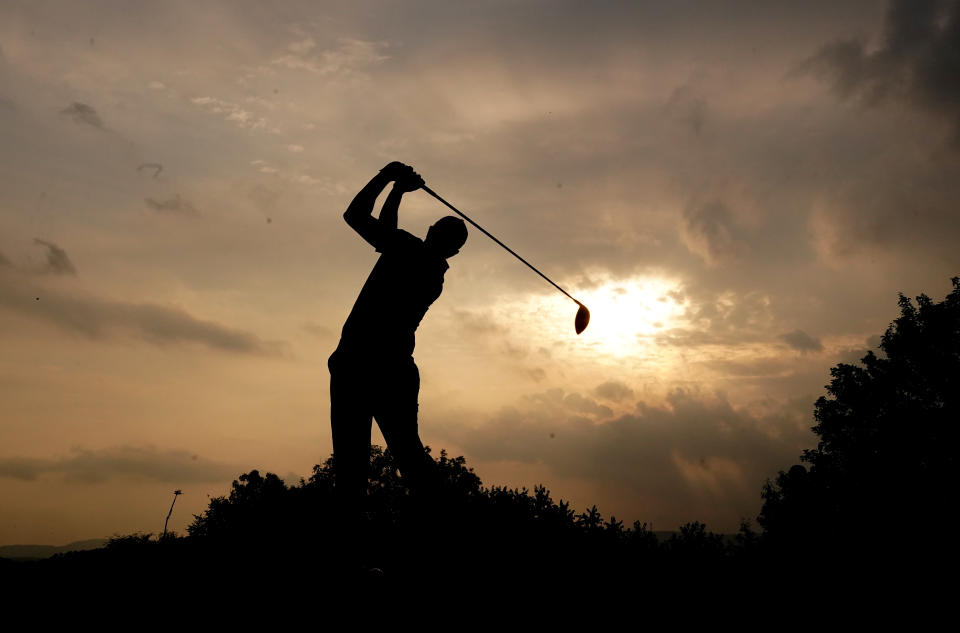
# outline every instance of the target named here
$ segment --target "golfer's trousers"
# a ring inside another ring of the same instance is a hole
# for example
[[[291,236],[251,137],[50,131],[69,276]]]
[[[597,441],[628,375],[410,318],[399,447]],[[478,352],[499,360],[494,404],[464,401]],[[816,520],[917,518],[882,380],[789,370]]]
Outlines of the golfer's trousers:
[[[418,413],[419,373],[412,357],[384,360],[350,356],[339,350],[329,358],[331,415],[336,493],[343,511],[350,517],[359,516],[368,481],[372,422],[375,418],[407,486],[414,491],[428,490],[433,483],[435,465],[425,450],[418,433]]]

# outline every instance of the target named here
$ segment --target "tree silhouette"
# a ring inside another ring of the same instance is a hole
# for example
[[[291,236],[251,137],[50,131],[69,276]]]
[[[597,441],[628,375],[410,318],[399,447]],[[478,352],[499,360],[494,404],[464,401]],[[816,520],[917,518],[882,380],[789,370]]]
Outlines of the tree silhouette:
[[[719,535],[708,533],[701,522],[682,527],[680,538],[661,542],[646,523],[635,522],[630,529],[614,517],[605,518],[595,506],[576,514],[565,501],[556,502],[544,486],[536,486],[533,491],[497,486],[485,487],[462,456],[451,458],[443,450],[435,461],[440,482],[439,489],[426,505],[408,492],[390,451],[372,445],[366,502],[364,543],[369,562],[388,570],[392,577],[442,586],[451,564],[458,570],[457,582],[479,587],[487,582],[546,585],[568,582],[578,586],[599,576],[624,579],[628,585],[654,583],[694,568],[716,570],[734,557]],[[335,461],[332,457],[314,467],[312,475],[289,487],[272,473],[248,472],[233,482],[229,496],[211,499],[208,507],[187,529],[194,551],[214,556],[218,569],[271,569],[292,578],[317,568],[329,579],[352,562],[338,558],[338,511],[333,492]],[[682,571],[672,563],[681,559],[685,562]]]
[[[596,593],[626,605],[639,596],[661,607],[693,595],[724,595],[757,576],[740,564],[743,545],[707,531],[701,522],[684,525],[677,537],[661,540],[646,523],[635,522],[630,529],[612,515],[606,519],[595,506],[577,514],[566,501],[555,502],[544,485],[533,490],[484,485],[462,457],[450,458],[444,450],[434,461],[441,482],[428,510],[404,485],[391,451],[372,446],[363,545],[370,557],[362,562],[344,552],[338,527],[343,519],[333,493],[334,457],[315,466],[310,477],[289,486],[274,474],[252,470],[233,481],[228,495],[213,498],[181,537],[170,532],[165,539],[139,533],[114,537],[104,549],[71,553],[17,568],[19,575],[38,586],[52,578],[71,586],[111,586],[114,592],[151,582],[153,587],[176,586],[191,595],[218,596],[239,617],[251,604],[329,606],[388,594],[409,596],[417,606],[425,595],[454,597],[484,608],[528,596],[531,591],[574,591],[581,601]],[[373,565],[385,571],[380,578],[367,574]],[[500,598],[484,598],[494,587]]]
[[[960,394],[960,279],[954,277],[952,292],[938,304],[925,295],[918,296],[915,303],[900,294],[900,315],[882,336],[879,355],[870,350],[859,365],[842,363],[832,368],[828,394],[816,400],[814,433],[820,438],[816,448],[804,451],[801,459],[809,468],[797,464],[766,485],[763,492],[764,505],[758,519],[769,542],[802,556],[811,550],[827,548],[847,555],[871,557],[880,554],[897,559],[915,558],[942,544],[942,539],[902,539],[902,525],[944,526],[951,515]]]

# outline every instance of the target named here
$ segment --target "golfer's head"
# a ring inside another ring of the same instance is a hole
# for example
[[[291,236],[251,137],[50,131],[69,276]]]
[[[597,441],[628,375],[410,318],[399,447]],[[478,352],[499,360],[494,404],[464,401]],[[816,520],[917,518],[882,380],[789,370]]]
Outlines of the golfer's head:
[[[446,216],[439,220],[429,228],[425,241],[426,245],[447,259],[458,253],[467,238],[467,230],[464,221],[454,216]]]

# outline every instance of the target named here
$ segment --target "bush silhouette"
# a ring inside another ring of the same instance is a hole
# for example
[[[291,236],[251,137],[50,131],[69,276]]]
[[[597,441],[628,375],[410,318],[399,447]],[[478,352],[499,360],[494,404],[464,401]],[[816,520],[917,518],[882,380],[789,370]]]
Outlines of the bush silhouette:
[[[683,558],[686,569],[715,570],[729,563],[735,555],[733,546],[698,522],[682,528],[679,537],[661,542],[647,524],[636,522],[629,528],[614,517],[605,518],[595,506],[577,514],[566,501],[555,501],[543,485],[533,490],[484,485],[462,457],[450,458],[443,450],[436,462],[441,482],[439,495],[427,509],[408,493],[389,450],[371,447],[365,533],[366,563],[386,567],[394,576],[437,583],[438,566],[456,565],[462,572],[457,582],[482,584],[487,581],[548,584],[563,582],[579,584],[599,575],[637,581],[637,568],[649,573],[641,582],[652,582],[679,571],[673,563]],[[314,467],[311,477],[288,487],[274,475],[251,471],[234,480],[229,496],[214,498],[188,528],[189,537],[205,551],[243,558],[246,564],[289,564],[325,569],[334,574],[357,561],[338,559],[338,519],[333,492],[333,457]]]
[[[767,484],[763,492],[764,505],[758,518],[769,544],[802,557],[814,549],[845,557],[878,557],[901,562],[927,554],[943,545],[943,539],[904,540],[899,532],[906,521],[928,526],[946,525],[951,513],[960,395],[960,279],[952,278],[953,290],[942,302],[936,303],[924,294],[916,298],[916,304],[900,294],[900,314],[883,335],[879,355],[870,350],[861,360],[862,365],[840,364],[832,368],[828,394],[815,403],[817,448],[805,451],[800,460],[810,466],[796,465]]]

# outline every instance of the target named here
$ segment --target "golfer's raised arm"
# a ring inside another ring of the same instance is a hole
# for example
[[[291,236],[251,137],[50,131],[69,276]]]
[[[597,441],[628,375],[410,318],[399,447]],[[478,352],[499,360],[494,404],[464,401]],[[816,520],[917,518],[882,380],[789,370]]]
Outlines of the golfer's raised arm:
[[[395,183],[381,209],[379,215],[380,230],[385,234],[394,231],[398,226],[398,211],[400,202],[404,192],[397,182]]]
[[[344,218],[348,225],[376,249],[379,245],[384,232],[381,226],[381,221],[372,216],[373,208],[377,198],[392,178],[386,168],[371,179],[353,199],[344,214]],[[394,229],[396,226],[396,220],[394,220]]]
[[[404,193],[411,192],[421,188],[425,183],[418,173],[414,171],[412,167],[398,163],[392,163],[385,168],[384,172],[392,171],[391,175],[394,179],[394,185],[382,207],[379,216],[381,230],[386,234],[393,232],[398,227],[398,210],[400,202]]]

